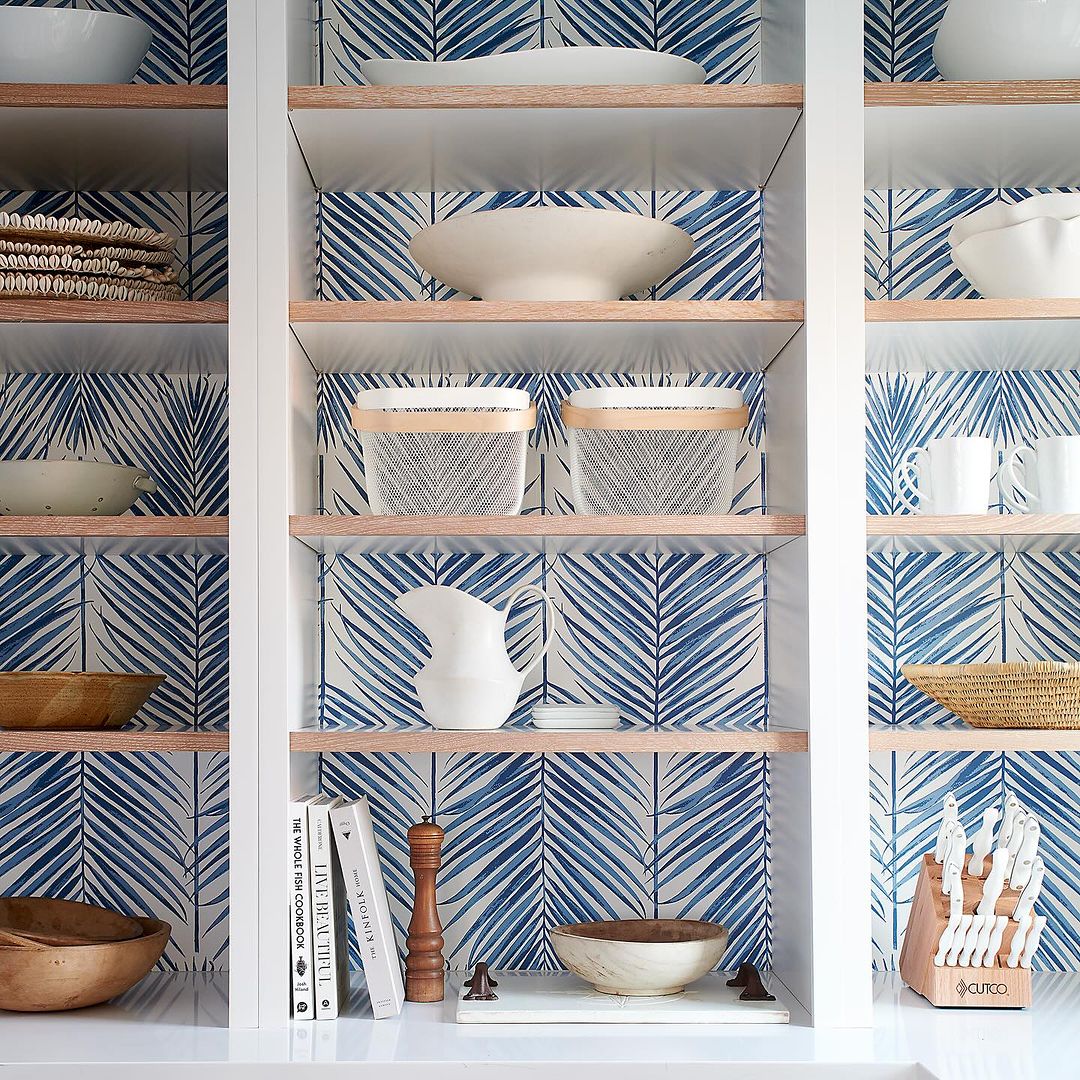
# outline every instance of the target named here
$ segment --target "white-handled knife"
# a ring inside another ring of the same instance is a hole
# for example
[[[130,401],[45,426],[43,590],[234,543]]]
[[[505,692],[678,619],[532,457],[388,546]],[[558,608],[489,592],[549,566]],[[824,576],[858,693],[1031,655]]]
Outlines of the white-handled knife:
[[[985,862],[993,847],[995,825],[1000,815],[996,808],[989,808],[984,811],[982,823],[972,842],[972,854],[968,868],[969,874],[976,878],[982,878],[985,868]]]
[[[961,824],[957,822],[950,836],[944,860],[945,864],[955,863],[962,869],[966,863],[967,843],[967,835]]]
[[[996,911],[996,903],[1003,889],[1009,856],[1007,849],[999,847],[994,851],[990,871],[984,883],[982,897],[976,910],[981,915],[994,915]]]
[[[1034,861],[1029,878],[1013,910],[1012,917],[1019,921],[1023,916],[1030,915],[1041,890],[1045,873],[1045,867],[1042,858],[1037,856]]]
[[[1015,795],[1007,792],[1005,800],[1001,825],[998,841],[999,845],[1007,847],[1013,828],[1015,818],[1020,809],[1019,801]]]
[[[950,920],[959,920],[963,913],[964,901],[964,891],[961,870],[957,864],[953,863],[948,865],[945,869],[945,876],[949,882],[949,891],[948,895],[950,902]]]
[[[970,966],[979,967],[985,966],[985,959],[989,946],[991,937],[998,920],[997,916],[990,915],[982,917],[982,923],[973,952],[970,959]],[[1004,915],[999,918],[1006,918]]]
[[[958,965],[962,967],[971,966],[971,960],[976,948],[979,936],[987,917],[975,914],[967,931],[958,959]]]
[[[957,819],[945,816],[940,824],[934,851],[935,863],[942,864],[948,849],[949,841],[953,832],[958,825]]]
[[[961,918],[960,923],[955,932],[945,962],[945,966],[956,966],[968,932],[974,917],[971,913],[964,913]]]
[[[944,966],[946,957],[951,947],[960,926],[962,915],[950,915],[950,919],[942,933],[940,938],[937,952],[934,958],[934,964],[938,967]]]
[[[1011,869],[1010,888],[1022,890],[1026,887],[1031,875],[1035,859],[1037,858],[1041,832],[1040,822],[1034,814],[1028,814],[1025,821],[1022,841],[1015,860]]]
[[[1048,919],[1044,916],[1034,916],[1031,929],[1027,935],[1020,964],[1024,968],[1030,968],[1034,955],[1037,950],[1041,935],[1046,925]]]
[[[1004,932],[1009,920],[1007,916],[1001,915],[996,918],[982,962],[982,966],[991,967],[996,966],[997,957],[1000,950]]]
[[[1009,954],[1007,960],[1007,966],[1011,968],[1017,968],[1024,947],[1024,943],[1032,921],[1032,916],[1028,915],[1019,920],[1011,942]]]
[[[1025,826],[1027,815],[1021,808],[1014,818],[1013,827],[1006,846],[1010,856],[1007,873],[1011,873],[1016,858],[1023,842]]]

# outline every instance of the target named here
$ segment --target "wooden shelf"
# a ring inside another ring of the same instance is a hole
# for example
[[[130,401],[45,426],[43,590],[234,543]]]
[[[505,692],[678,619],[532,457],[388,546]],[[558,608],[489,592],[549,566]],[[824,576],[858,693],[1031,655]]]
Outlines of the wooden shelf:
[[[221,301],[70,301],[50,299],[0,299],[0,370],[15,372],[71,372],[225,374],[228,368],[228,304]]]
[[[1080,299],[1034,299],[976,300],[906,300],[865,302],[867,372],[969,370],[1070,370],[1076,366],[1076,343],[1080,325]]]
[[[5,148],[0,164],[0,188],[19,190],[100,190],[227,191],[227,90],[226,86],[114,85],[109,86],[0,84],[0,140]]]
[[[107,753],[130,752],[216,752],[229,750],[229,736],[227,732],[142,730],[135,729],[112,731],[20,731],[0,730],[0,752],[98,752]]]
[[[917,727],[872,728],[870,732],[870,748],[872,752],[964,751],[977,752],[1031,752],[1080,751],[1080,730],[979,729],[958,724]]]
[[[560,549],[576,549],[576,541],[587,542],[587,550],[596,551],[598,539],[605,550],[637,550],[643,540],[651,547],[660,542],[666,550],[682,550],[687,544],[700,549],[747,552],[765,552],[805,534],[805,518],[797,515],[744,515],[665,517],[627,515],[609,516],[569,515],[523,515],[503,517],[389,516],[368,515],[356,516],[313,515],[290,518],[290,534],[325,553],[409,550],[419,541],[435,541],[453,546],[456,539],[466,548],[525,549],[550,540]]]
[[[1007,105],[1080,104],[1080,80],[1028,80],[1022,81],[869,83],[864,86],[864,102],[867,108],[893,107],[924,107],[970,105]]]
[[[134,552],[150,554],[227,553],[229,520],[226,516],[200,517],[176,517],[125,515],[105,517],[85,516],[0,516],[0,554],[55,554],[74,553],[119,554]]]
[[[479,732],[461,732],[430,729],[414,730],[366,730],[355,731],[323,730],[295,731],[290,734],[290,749],[295,752],[409,753],[413,752],[604,753],[663,753],[696,752],[751,753],[780,752],[803,753],[809,748],[807,732],[730,730],[696,731],[649,731],[635,730],[588,732],[563,732],[508,729]]]
[[[1080,81],[1026,81],[1020,82],[867,84],[864,90],[866,110],[866,188],[1071,187],[1080,182],[1080,159],[1071,151],[1080,119]]]
[[[713,85],[690,86],[360,87],[294,86],[289,94],[292,124],[318,189],[334,191],[613,190],[751,190],[765,183],[798,119],[803,104],[800,85]]]
[[[868,515],[867,520],[868,543],[871,550],[950,551],[1021,550],[1025,551],[1080,550],[1080,515],[1056,514],[988,514],[973,516],[902,515]]]
[[[764,369],[794,336],[804,317],[802,301],[435,302],[431,301],[297,301],[290,304],[292,328],[313,364],[321,371],[389,373],[425,369],[453,372],[619,371],[632,373],[671,368],[696,372]]]

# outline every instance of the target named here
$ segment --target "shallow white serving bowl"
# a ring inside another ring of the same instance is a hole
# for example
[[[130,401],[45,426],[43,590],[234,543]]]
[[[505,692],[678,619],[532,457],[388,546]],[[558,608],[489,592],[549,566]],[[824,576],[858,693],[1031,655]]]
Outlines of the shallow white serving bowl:
[[[157,486],[143,469],[88,461],[48,461],[24,460],[0,462],[0,515],[53,516],[115,516],[124,513],[142,494],[156,492]]]
[[[429,273],[459,291],[488,300],[567,301],[615,300],[642,290],[665,279],[686,261],[694,247],[688,234],[673,225],[633,213],[585,208],[536,207],[503,209],[459,215],[431,225],[412,237],[409,253]]]
[[[450,86],[569,85],[632,85],[701,84],[706,76],[705,69],[693,61],[667,53],[641,49],[591,46],[530,49],[462,60],[433,62],[383,59],[371,59],[360,62],[361,73],[371,83],[377,85]]]
[[[1066,79],[1080,78],[1080,4],[1075,0],[950,0],[936,37],[933,52],[935,63],[944,77],[951,81]]]
[[[1080,298],[1080,217],[1064,220],[1040,217],[1013,226],[970,236],[952,250],[953,261],[985,298]]]
[[[1041,217],[1065,220],[1080,216],[1080,193],[1049,193],[1028,198],[1016,203],[996,202],[962,217],[953,225],[949,235],[950,245],[955,248],[968,238],[979,233],[995,231]]]
[[[552,945],[556,954],[569,970],[593,985],[599,992],[636,997],[660,997],[678,993],[716,967],[726,950],[728,934],[725,928],[716,924],[693,920],[626,920],[575,924],[554,928],[551,932]]]
[[[151,29],[138,18],[112,13],[69,8],[50,8],[3,5],[0,9],[0,82],[20,83],[113,84],[130,82],[149,50],[152,39]]]

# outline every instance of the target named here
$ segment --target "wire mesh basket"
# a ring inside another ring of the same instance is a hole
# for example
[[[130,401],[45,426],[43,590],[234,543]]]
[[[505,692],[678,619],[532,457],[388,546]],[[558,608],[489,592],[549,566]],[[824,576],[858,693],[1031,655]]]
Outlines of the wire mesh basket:
[[[748,411],[738,390],[690,387],[671,388],[621,387],[582,390],[573,393],[561,408],[569,442],[572,489],[578,514],[712,515],[729,513],[733,503],[735,470],[741,433],[748,423]]]
[[[536,410],[526,391],[492,387],[457,387],[453,388],[398,388],[361,391],[352,410],[352,426],[360,433],[369,503],[373,515],[518,515],[524,498],[528,433],[536,424]]]

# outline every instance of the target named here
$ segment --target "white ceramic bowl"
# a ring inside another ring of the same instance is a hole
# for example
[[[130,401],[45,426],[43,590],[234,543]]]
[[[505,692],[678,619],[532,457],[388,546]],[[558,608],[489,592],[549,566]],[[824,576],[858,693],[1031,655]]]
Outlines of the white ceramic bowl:
[[[1017,203],[996,202],[962,217],[952,227],[949,237],[951,247],[956,248],[967,239],[979,233],[995,231],[1041,217],[1065,220],[1080,216],[1080,193],[1049,193],[1028,198]]]
[[[678,993],[718,965],[727,947],[728,930],[716,924],[692,920],[626,920],[576,924],[554,928],[551,932],[552,945],[556,954],[569,970],[591,984],[601,993],[639,997],[659,997]]]
[[[617,300],[662,281],[681,266],[694,250],[688,233],[670,224],[637,214],[587,208],[535,207],[493,210],[455,216],[425,228],[413,237],[410,247],[411,256],[432,275],[461,292],[489,300],[571,301]]]
[[[936,65],[946,79],[952,81],[1080,79],[1080,4],[1075,0],[950,0],[936,37],[933,52]]]
[[[69,8],[14,6],[1,6],[0,11],[0,82],[18,83],[113,84],[130,82],[149,50],[152,39],[151,29],[138,18],[112,13]]]
[[[529,49],[461,60],[433,62],[381,59],[364,60],[360,65],[361,74],[371,83],[377,85],[450,86],[573,85],[629,85],[698,84],[705,82],[705,69],[693,61],[667,53],[641,49],[592,46]]]
[[[954,248],[952,254],[954,262],[985,298],[1080,298],[1080,216],[1069,220],[1041,217],[1002,229],[974,234]]]
[[[156,492],[157,486],[143,469],[88,461],[47,461],[26,460],[0,462],[0,515],[114,516],[125,513],[142,494]]]

